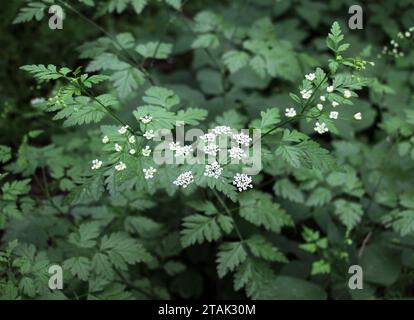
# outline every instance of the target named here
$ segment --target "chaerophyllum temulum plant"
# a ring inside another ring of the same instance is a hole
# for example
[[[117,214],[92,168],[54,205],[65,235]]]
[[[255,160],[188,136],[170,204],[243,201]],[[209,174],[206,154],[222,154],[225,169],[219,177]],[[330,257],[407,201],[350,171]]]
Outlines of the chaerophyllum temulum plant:
[[[43,130],[31,130],[25,134],[19,147],[1,147],[1,161],[3,165],[0,225],[2,241],[0,252],[0,293],[2,298],[138,299],[215,297],[228,298],[357,298],[364,294],[370,297],[392,290],[391,283],[402,284],[410,278],[410,235],[413,229],[409,171],[412,151],[412,118],[395,107],[392,93],[397,72],[393,69],[381,70],[385,59],[372,62],[365,43],[354,45],[356,33],[350,35],[351,46],[345,43],[339,24],[334,23],[326,40],[326,22],[320,27],[324,37],[305,37],[308,31],[287,18],[290,2],[248,2],[204,4],[181,1],[71,1],[29,1],[14,21],[47,25],[45,11],[53,2],[65,9],[64,30],[81,21],[76,34],[83,44],[78,47],[79,58],[75,64],[61,62],[57,59],[26,58],[22,69],[34,77],[31,115],[24,115],[34,123],[42,119]],[[364,291],[348,291],[348,266],[361,263],[365,273]],[[63,290],[50,290],[47,284],[51,264],[63,267]],[[297,3],[297,11],[306,17],[316,11]],[[395,250],[402,255],[403,266],[396,265]],[[399,61],[409,62],[409,58],[400,56]],[[137,17],[128,21],[123,14]],[[401,47],[410,40],[404,36]],[[329,24],[336,19],[325,16]]]

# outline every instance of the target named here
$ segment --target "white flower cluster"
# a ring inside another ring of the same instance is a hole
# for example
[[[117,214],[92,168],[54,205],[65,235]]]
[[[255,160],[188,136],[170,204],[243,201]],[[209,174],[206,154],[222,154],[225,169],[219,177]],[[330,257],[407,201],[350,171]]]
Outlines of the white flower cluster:
[[[285,116],[290,118],[291,117],[295,117],[297,113],[296,114],[296,110],[293,108],[286,108],[285,111]]]
[[[223,169],[219,164],[217,161],[216,161],[209,165],[206,165],[205,169],[204,176],[211,177],[217,179],[221,176]]]
[[[228,150],[230,158],[233,159],[242,160],[242,159],[247,157],[247,155],[243,149],[237,146],[235,146]]]
[[[185,188],[195,180],[191,171],[187,171],[179,175],[173,183],[175,185],[179,187]]]
[[[142,155],[146,157],[149,157],[151,153],[151,150],[149,146],[147,145],[146,147],[141,150]]]
[[[122,126],[119,130],[118,128],[118,133],[123,134],[124,134],[128,131],[129,127],[127,124],[126,126]]]
[[[154,130],[151,129],[151,130],[144,131],[146,132],[142,135],[148,140],[150,140],[154,138],[155,136]]]
[[[215,142],[217,137],[215,133],[207,133],[199,137],[201,140],[207,143],[213,143]]]
[[[233,179],[233,183],[239,191],[240,192],[247,190],[249,188],[253,188],[252,182],[252,178],[246,174],[244,174],[236,173],[236,174]]]
[[[92,161],[92,165],[91,169],[94,170],[100,169],[103,163],[103,162],[97,159],[96,159]]]
[[[323,122],[320,123],[318,122],[315,123],[314,131],[315,131],[320,134],[322,134],[329,131],[325,123]]]
[[[331,105],[333,109],[339,106],[339,104],[337,101],[333,100],[333,96],[329,94],[336,92],[335,91],[336,89],[333,84],[326,87],[326,91],[330,100],[332,100]],[[316,121],[314,128],[314,131],[321,134],[328,132],[329,130],[325,122]],[[321,95],[319,98],[321,102],[316,104],[316,108],[320,111],[324,111],[324,106],[322,103],[327,101],[327,97],[325,95]],[[353,92],[346,88],[343,92],[343,98],[349,99],[353,96]],[[329,113],[329,118],[335,120],[339,119],[339,112],[332,110]],[[362,120],[362,114],[359,112],[354,115],[354,119],[358,120]],[[286,117],[287,115],[288,109],[286,109]]]
[[[232,137],[236,142],[237,143],[240,145],[248,147],[249,146],[251,141],[252,141],[252,138],[251,138],[247,135],[243,133],[238,133],[240,134],[233,134]]]
[[[143,169],[144,175],[145,180],[151,179],[155,176],[154,175],[157,171],[156,169],[151,166],[151,167],[147,169],[145,168]]]
[[[147,124],[151,122],[153,118],[151,117],[153,116],[148,115],[144,115],[146,116],[140,117],[140,121],[144,124]]]
[[[127,152],[131,155],[135,155],[138,151],[134,148],[134,144],[137,142],[135,135],[128,134],[128,131],[131,131],[128,125],[126,125],[118,128],[117,132],[121,135],[125,137],[125,143],[118,142],[113,145],[115,152],[119,153],[123,151]],[[122,171],[126,169],[126,165],[123,161],[119,161],[114,167],[116,171]],[[147,146],[140,151],[142,155],[147,157],[151,155],[151,150],[149,146]],[[92,167],[93,170],[99,169],[102,166],[102,162],[96,159],[97,160],[93,160]],[[106,135],[102,139],[102,144],[107,144],[110,142],[110,138]]]
[[[212,129],[212,131],[215,135],[219,136],[220,135],[224,136],[228,136],[232,134],[232,129],[230,127],[226,126],[216,126],[216,127]]]
[[[126,166],[124,162],[120,161],[116,166],[115,164],[115,170],[120,171],[122,171],[126,169]]]
[[[308,100],[312,95],[313,91],[312,90],[308,90],[304,89],[300,91],[300,93],[303,99]]]
[[[123,148],[122,146],[117,143],[116,143],[114,147],[115,151],[117,152],[121,152]]]
[[[305,74],[305,78],[310,81],[314,81],[316,77],[315,73],[310,73],[306,75]]]
[[[389,55],[394,57],[395,58],[403,57],[404,53],[401,49],[400,43],[393,39],[391,40],[390,41],[390,47],[386,46],[384,46],[382,51],[382,55]],[[405,30],[407,31],[399,32],[397,35],[397,37],[401,43],[403,45],[404,41],[411,40],[414,33],[414,26],[413,26],[408,29]],[[381,55],[378,56],[381,57]]]
[[[188,155],[193,153],[193,147],[190,145],[185,145],[181,147],[182,146],[177,145],[175,149],[176,152],[175,156],[178,157],[182,156],[185,157]]]
[[[31,103],[32,106],[34,106],[45,102],[46,100],[42,97],[39,97],[31,99],[30,103]]]
[[[203,151],[207,154],[212,156],[216,156],[219,150],[219,147],[214,143],[210,143],[205,146],[204,145]]]

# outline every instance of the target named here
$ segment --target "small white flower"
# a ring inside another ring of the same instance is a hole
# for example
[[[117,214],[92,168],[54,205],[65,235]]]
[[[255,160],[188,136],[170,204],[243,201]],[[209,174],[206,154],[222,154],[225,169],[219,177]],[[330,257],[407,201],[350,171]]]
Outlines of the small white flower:
[[[239,144],[245,146],[249,146],[249,145],[252,140],[253,139],[249,137],[249,135],[242,133],[238,133],[240,134],[234,134],[232,135],[232,139],[236,141]]]
[[[306,100],[310,98],[312,95],[312,90],[301,90],[300,92],[302,96],[302,98]]]
[[[247,157],[247,156],[243,149],[239,147],[232,147],[232,148],[228,150],[230,158],[232,159],[236,159],[240,160]]]
[[[122,146],[117,143],[116,142],[114,149],[115,147],[115,151],[118,152],[122,151],[123,147],[122,149]]]
[[[145,132],[143,136],[148,140],[150,140],[154,138],[155,137],[154,130],[149,130]]]
[[[319,103],[316,105],[316,106],[318,110],[322,111],[323,109],[323,105]]]
[[[101,168],[102,164],[103,164],[102,161],[101,161],[97,159],[96,159],[92,161],[92,165],[91,169],[93,170],[97,170],[97,169]]]
[[[190,145],[186,145],[182,147],[177,147],[175,156],[177,157],[181,156],[185,156],[184,157],[190,154],[194,151],[192,146]]]
[[[173,142],[169,143],[169,149],[173,151],[177,150],[179,148],[180,144],[180,142]]]
[[[126,167],[125,162],[124,164],[121,160],[116,166],[115,164],[115,169],[118,171],[122,171],[126,169]]]
[[[351,98],[352,94],[350,90],[344,90],[344,97],[347,98]]]
[[[305,78],[310,81],[313,81],[315,78],[315,73],[310,73],[306,75],[305,74]]]
[[[338,106],[340,104],[338,102],[334,101],[332,101],[332,107],[334,107],[334,108]]]
[[[329,86],[328,85],[327,90],[328,93],[332,93],[334,91],[334,87],[333,86]]]
[[[329,115],[329,118],[333,119],[337,119],[339,114],[337,111],[331,111]]]
[[[355,120],[361,120],[362,119],[362,115],[359,111],[358,113],[354,114],[354,116],[353,116]]]
[[[247,190],[249,188],[253,188],[252,182],[252,178],[246,174],[244,174],[236,173],[236,174],[233,178],[233,185],[235,185],[239,191],[240,192]]]
[[[329,131],[325,123],[321,122],[323,123],[316,122],[315,124],[314,131],[319,132],[317,133],[322,134]]]
[[[107,144],[109,141],[109,137],[108,136],[104,136],[102,139],[102,143]]]
[[[133,144],[137,141],[136,140],[135,136],[130,136],[128,140],[129,142],[129,143]]]
[[[285,116],[288,117],[295,117],[296,115],[296,110],[293,108],[286,108],[285,111]]]
[[[134,149],[130,149],[129,152],[132,156],[133,155],[136,153],[136,150]]]
[[[222,135],[226,136],[231,134],[232,133],[232,129],[230,127],[226,126],[216,126],[216,127],[212,129],[212,132],[217,135]]]
[[[405,31],[405,37],[408,38],[411,36],[411,33],[407,31],[406,33]]]
[[[321,97],[320,95],[320,100],[323,102],[327,101],[326,100],[326,98],[323,94]]]
[[[185,188],[195,180],[191,171],[187,171],[179,175],[173,183],[176,186]]]
[[[211,177],[218,179],[222,173],[223,169],[216,160],[215,162],[214,162],[210,165],[206,165],[205,169],[204,176]]]
[[[121,134],[125,134],[127,131],[129,127],[128,125],[124,126],[123,126],[118,129],[118,132]]]
[[[151,179],[155,176],[154,175],[157,171],[156,169],[151,166],[150,168],[146,169],[144,167],[143,171],[145,176],[144,177],[146,180]]]
[[[207,133],[205,134],[200,136],[199,138],[205,142],[212,143],[210,142],[215,142],[216,138],[216,135],[213,133]]]
[[[140,117],[140,121],[144,124],[147,124],[151,122],[153,118],[151,117],[153,116],[146,115],[142,117]]]
[[[216,156],[216,155],[219,150],[219,148],[216,144],[212,143],[207,144],[209,145],[204,146],[203,150],[206,154],[214,156]]]
[[[151,152],[151,150],[149,146],[146,146],[145,148],[141,150],[142,155],[146,157],[150,156]]]

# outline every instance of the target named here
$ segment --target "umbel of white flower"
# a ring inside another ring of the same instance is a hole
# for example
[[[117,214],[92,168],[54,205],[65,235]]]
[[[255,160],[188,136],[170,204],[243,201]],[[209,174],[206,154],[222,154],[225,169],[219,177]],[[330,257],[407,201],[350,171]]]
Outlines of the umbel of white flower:
[[[310,73],[306,75],[305,74],[305,78],[310,81],[316,80],[315,79],[315,73]]]
[[[172,152],[173,151],[177,150],[178,147],[179,149],[180,143],[181,142],[173,142],[169,143],[169,148]]]
[[[218,135],[227,136],[232,134],[232,129],[230,127],[226,126],[217,126],[211,130],[216,135]]]
[[[338,119],[339,112],[335,111],[331,111],[329,115],[329,118],[337,120],[335,119]]]
[[[104,136],[102,139],[102,143],[107,144],[109,141],[109,137],[108,136]]]
[[[354,114],[354,119],[357,120],[361,120],[362,119],[362,115],[361,112],[357,112],[359,113]]]
[[[300,93],[301,94],[303,99],[308,100],[312,95],[312,90],[308,90],[304,89],[305,90],[301,90]]]
[[[238,133],[240,134],[234,134],[232,135],[232,139],[236,141],[239,144],[243,146],[249,146],[249,145],[252,140],[249,136],[243,133]]]
[[[129,127],[127,124],[126,126],[123,126],[117,131],[121,134],[125,134],[127,131]]]
[[[128,140],[130,142],[128,143],[134,144],[136,141],[135,136],[130,136]]]
[[[296,110],[293,108],[286,108],[285,111],[285,116],[288,117],[295,117],[296,115]]]
[[[219,164],[217,161],[216,161],[211,164],[206,165],[204,173],[204,176],[211,177],[217,179],[221,176],[223,169]]]
[[[141,150],[142,155],[146,157],[150,156],[151,152],[151,150],[149,146],[147,145],[146,147]]]
[[[203,150],[206,154],[214,156],[216,156],[217,152],[219,151],[219,147],[214,143],[209,143],[208,145],[204,146]]]
[[[187,145],[183,146],[177,146],[176,149],[176,153],[175,155],[176,157],[183,156],[185,157],[190,154],[194,151],[192,146],[190,145]]]
[[[140,121],[144,124],[147,124],[151,122],[153,118],[151,117],[153,116],[146,115],[142,117],[140,117]]]
[[[247,156],[243,149],[239,147],[235,146],[228,150],[230,158],[240,160],[247,157]]]
[[[150,140],[154,138],[155,137],[154,130],[150,130],[146,131],[143,135],[147,140]]]
[[[117,143],[116,143],[114,147],[116,152],[118,152],[122,151],[122,146]]]
[[[325,123],[323,122],[320,123],[318,122],[315,123],[314,131],[315,131],[320,134],[322,134],[329,131]]]
[[[101,161],[97,159],[96,159],[92,161],[92,165],[91,169],[93,170],[97,170],[97,169],[101,168],[102,164],[103,164],[102,161]]]
[[[249,188],[253,188],[252,182],[252,178],[246,174],[244,174],[236,173],[236,174],[233,178],[233,183],[239,191],[240,192],[247,190]]]
[[[115,164],[115,170],[120,171],[122,171],[126,169],[126,166],[124,162],[120,161],[116,166]]]
[[[211,143],[215,142],[216,138],[216,134],[212,133],[207,133],[205,134],[200,136],[199,138],[203,141],[207,143]]]
[[[174,182],[173,180],[173,184],[179,187],[185,188],[195,180],[191,171],[186,171],[178,176]]]

